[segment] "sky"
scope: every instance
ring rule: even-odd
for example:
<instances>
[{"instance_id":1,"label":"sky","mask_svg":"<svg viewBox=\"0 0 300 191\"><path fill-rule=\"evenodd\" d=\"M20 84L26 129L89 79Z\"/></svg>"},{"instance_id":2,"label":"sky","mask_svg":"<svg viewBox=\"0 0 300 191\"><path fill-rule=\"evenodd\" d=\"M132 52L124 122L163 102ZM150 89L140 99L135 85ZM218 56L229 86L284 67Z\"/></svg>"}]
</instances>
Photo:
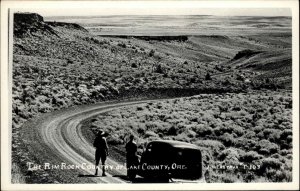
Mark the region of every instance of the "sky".
<instances>
[{"instance_id":1,"label":"sky","mask_svg":"<svg viewBox=\"0 0 300 191\"><path fill-rule=\"evenodd\" d=\"M222 8L206 9L168 9L164 8L158 9L151 9L143 8L133 9L111 8L104 9L98 8L100 9L90 9L88 10L76 9L23 9L25 10L20 9L20 11L31 12L35 12L40 14L45 17L58 16L80 16L115 15L205 15L228 16L291 16L291 11L287 7L286 9L282 8L265 8L257 9L236 8L232 8L226 9Z\"/></svg>"},{"instance_id":2,"label":"sky","mask_svg":"<svg viewBox=\"0 0 300 191\"><path fill-rule=\"evenodd\" d=\"M140 1L135 1L127 2L121 1L99 2L92 2L74 1L71 3L67 1L63 1L55 4L52 3L48 4L27 4L22 5L23 9L13 9L14 11L31 12L35 12L40 14L45 17L54 16L80 16L115 15L206 15L229 16L291 16L291 10L283 7L289 7L281 1L281 4L271 4L266 0L262 2L256 1L249 2L251 1L214 1L210 2L198 1L167 1L163 2L153 1L144 2Z\"/></svg>"}]
</instances>

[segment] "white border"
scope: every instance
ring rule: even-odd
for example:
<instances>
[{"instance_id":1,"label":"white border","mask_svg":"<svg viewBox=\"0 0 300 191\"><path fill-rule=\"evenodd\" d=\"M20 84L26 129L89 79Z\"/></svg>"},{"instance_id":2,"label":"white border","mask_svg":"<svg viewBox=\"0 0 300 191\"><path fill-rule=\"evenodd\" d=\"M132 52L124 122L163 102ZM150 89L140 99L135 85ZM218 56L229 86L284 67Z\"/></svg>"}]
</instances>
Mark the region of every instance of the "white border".
<instances>
[{"instance_id":1,"label":"white border","mask_svg":"<svg viewBox=\"0 0 300 191\"><path fill-rule=\"evenodd\" d=\"M230 1L222 1L139 1L62 1L1 1L1 189L4 190L94 190L177 190L214 190L218 189L237 190L245 189L249 190L264 190L268 189L281 190L289 190L299 188L299 105L299 4L298 0L266 1L257 0L251 1L234 0ZM11 109L10 88L11 79L9 78L11 70L8 63L8 9L46 9L53 9L57 8L62 9L65 7L77 9L83 9L87 10L98 6L116 8L130 7L136 9L142 9L146 7L156 7L161 9L170 8L175 9L179 7L190 8L282 8L290 8L292 11L293 37L292 36L293 44L292 46L293 50L293 182L289 183L234 183L230 184L226 183L208 183L186 184L94 184L61 184L57 185L53 184L10 184L10 168L11 164L10 157L11 140L10 113Z\"/></svg>"}]
</instances>

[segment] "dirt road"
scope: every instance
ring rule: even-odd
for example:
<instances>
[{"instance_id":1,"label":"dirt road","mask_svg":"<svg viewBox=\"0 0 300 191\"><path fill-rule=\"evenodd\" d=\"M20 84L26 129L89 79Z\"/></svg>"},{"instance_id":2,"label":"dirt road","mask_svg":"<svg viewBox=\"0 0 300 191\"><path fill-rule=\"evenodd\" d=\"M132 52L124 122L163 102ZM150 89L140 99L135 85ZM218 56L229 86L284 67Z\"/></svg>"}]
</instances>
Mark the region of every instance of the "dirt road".
<instances>
[{"instance_id":1,"label":"dirt road","mask_svg":"<svg viewBox=\"0 0 300 191\"><path fill-rule=\"evenodd\" d=\"M21 136L29 151L30 155L34 156L36 160L28 167L35 170L45 170L49 176L54 176L58 182L69 183L93 183L97 182L106 183L122 183L125 181L117 177L126 176L126 171L123 164L118 163L109 157L107 161L108 169L107 177L93 177L94 171L94 154L95 150L89 141L85 139L81 132L81 122L88 118L118 107L129 105L145 103L147 101L136 101L138 102L112 103L80 106L54 112L36 118L36 119L25 124L21 132ZM34 169L37 165L41 165L35 169Z\"/></svg>"}]
</instances>

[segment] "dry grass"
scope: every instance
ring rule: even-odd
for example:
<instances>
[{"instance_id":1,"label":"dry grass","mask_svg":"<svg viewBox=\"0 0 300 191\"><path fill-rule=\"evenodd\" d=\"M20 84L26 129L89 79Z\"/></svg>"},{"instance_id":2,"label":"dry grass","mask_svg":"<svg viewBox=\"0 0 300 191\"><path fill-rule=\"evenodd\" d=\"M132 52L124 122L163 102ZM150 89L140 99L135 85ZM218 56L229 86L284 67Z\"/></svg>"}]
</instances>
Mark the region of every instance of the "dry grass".
<instances>
[{"instance_id":1,"label":"dry grass","mask_svg":"<svg viewBox=\"0 0 300 191\"><path fill-rule=\"evenodd\" d=\"M22 174L20 169L16 163L12 163L12 171L11 175L12 175L11 179L13 184L22 184L26 183L25 180L25 178L23 174Z\"/></svg>"}]
</instances>

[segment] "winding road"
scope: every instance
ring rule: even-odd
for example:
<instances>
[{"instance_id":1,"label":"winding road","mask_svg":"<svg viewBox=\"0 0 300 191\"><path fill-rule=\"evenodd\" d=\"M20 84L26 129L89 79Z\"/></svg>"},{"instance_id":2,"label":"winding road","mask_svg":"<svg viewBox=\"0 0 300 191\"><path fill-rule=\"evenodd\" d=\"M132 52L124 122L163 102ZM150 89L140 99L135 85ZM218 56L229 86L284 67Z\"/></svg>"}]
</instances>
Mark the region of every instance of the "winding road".
<instances>
[{"instance_id":1,"label":"winding road","mask_svg":"<svg viewBox=\"0 0 300 191\"><path fill-rule=\"evenodd\" d=\"M123 164L118 163L108 156L107 163L108 167L113 167L115 168L109 169L106 177L93 177L94 172L94 154L95 150L89 141L82 135L81 126L81 122L86 119L118 107L144 103L148 101L134 101L136 102L116 103L105 103L90 105L79 106L54 112L37 117L36 119L25 124L21 132L21 136L31 155L35 157L38 162L34 161L30 168L34 168L36 163L41 166L40 168L49 172L50 175L54 176L61 182L71 183L78 182L95 183L99 182L104 183L122 183L127 181L121 179L115 176L126 176L126 171Z\"/></svg>"},{"instance_id":2,"label":"winding road","mask_svg":"<svg viewBox=\"0 0 300 191\"><path fill-rule=\"evenodd\" d=\"M82 123L84 120L116 108L119 107L145 103L150 102L155 100L146 100L142 101L137 101L117 103L110 102L88 105L78 106L48 113L35 118L35 119L26 123L21 130L21 136L29 155L35 158L35 159L30 168L34 168L37 164L43 170L58 183L125 183L130 181L119 177L125 177L126 171L123 164L118 163L117 161L110 157L108 157L106 165L113 168L108 168L106 177L99 177L93 176L94 172L94 154L95 150L91 144L82 133Z\"/></svg>"}]
</instances>

